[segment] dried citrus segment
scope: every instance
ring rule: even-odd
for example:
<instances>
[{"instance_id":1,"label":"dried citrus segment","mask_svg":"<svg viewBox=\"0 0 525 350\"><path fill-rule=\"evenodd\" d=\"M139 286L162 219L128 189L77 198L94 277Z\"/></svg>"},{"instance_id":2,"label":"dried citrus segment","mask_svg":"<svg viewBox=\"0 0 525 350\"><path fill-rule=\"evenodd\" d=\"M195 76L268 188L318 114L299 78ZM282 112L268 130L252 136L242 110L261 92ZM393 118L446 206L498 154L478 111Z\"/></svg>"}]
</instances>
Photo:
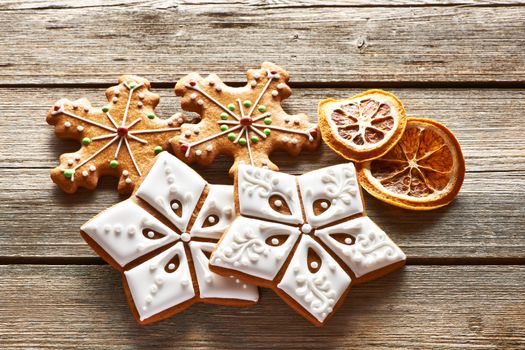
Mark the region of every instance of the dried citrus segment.
<instances>
[{"instance_id":1,"label":"dried citrus segment","mask_svg":"<svg viewBox=\"0 0 525 350\"><path fill-rule=\"evenodd\" d=\"M403 133L406 123L406 115L402 103L393 94L380 90L370 90L348 99L340 100L327 99L320 102L318 111L320 128L324 141L337 153L348 159L360 162L377 158L389 151L398 141Z\"/></svg>"},{"instance_id":2,"label":"dried citrus segment","mask_svg":"<svg viewBox=\"0 0 525 350\"><path fill-rule=\"evenodd\" d=\"M358 165L360 183L371 195L385 202L404 208L418 210L427 210L436 208L446 205L452 201L458 193L463 182L465 171L465 163L459 143L451 131L443 125L430 119L418 118L408 118L406 129L400 140L390 151L380 158L370 161Z\"/></svg>"}]
</instances>

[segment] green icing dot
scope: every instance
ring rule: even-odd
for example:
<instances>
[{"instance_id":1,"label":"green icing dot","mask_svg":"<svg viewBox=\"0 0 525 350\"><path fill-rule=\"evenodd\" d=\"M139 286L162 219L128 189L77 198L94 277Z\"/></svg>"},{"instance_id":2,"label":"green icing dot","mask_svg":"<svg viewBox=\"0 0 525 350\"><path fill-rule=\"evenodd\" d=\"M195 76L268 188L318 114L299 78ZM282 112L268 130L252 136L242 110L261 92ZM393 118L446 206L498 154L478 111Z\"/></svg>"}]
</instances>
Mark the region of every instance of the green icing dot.
<instances>
[{"instance_id":1,"label":"green icing dot","mask_svg":"<svg viewBox=\"0 0 525 350\"><path fill-rule=\"evenodd\" d=\"M117 160L111 160L109 163L110 167L113 168L117 168L118 166L119 165Z\"/></svg>"},{"instance_id":2,"label":"green icing dot","mask_svg":"<svg viewBox=\"0 0 525 350\"><path fill-rule=\"evenodd\" d=\"M150 119L153 119L157 116L155 114L151 113L146 116Z\"/></svg>"},{"instance_id":3,"label":"green icing dot","mask_svg":"<svg viewBox=\"0 0 525 350\"><path fill-rule=\"evenodd\" d=\"M229 128L225 125L221 125L220 128L221 131L225 131Z\"/></svg>"},{"instance_id":4,"label":"green icing dot","mask_svg":"<svg viewBox=\"0 0 525 350\"><path fill-rule=\"evenodd\" d=\"M138 85L134 82L130 82L129 84L129 88L132 89L133 89Z\"/></svg>"},{"instance_id":5,"label":"green icing dot","mask_svg":"<svg viewBox=\"0 0 525 350\"><path fill-rule=\"evenodd\" d=\"M82 144L87 146L88 145L91 143L91 139L87 137L86 137L82 139Z\"/></svg>"},{"instance_id":6,"label":"green icing dot","mask_svg":"<svg viewBox=\"0 0 525 350\"><path fill-rule=\"evenodd\" d=\"M244 138L240 138L238 142L239 142L239 144L243 146L247 144L247 140Z\"/></svg>"},{"instance_id":7,"label":"green icing dot","mask_svg":"<svg viewBox=\"0 0 525 350\"><path fill-rule=\"evenodd\" d=\"M69 179L70 177L71 179L74 173L74 170L67 169L63 171L64 176Z\"/></svg>"},{"instance_id":8,"label":"green icing dot","mask_svg":"<svg viewBox=\"0 0 525 350\"><path fill-rule=\"evenodd\" d=\"M247 100L246 99L243 103L244 106L246 107L250 107L252 105L251 101Z\"/></svg>"},{"instance_id":9,"label":"green icing dot","mask_svg":"<svg viewBox=\"0 0 525 350\"><path fill-rule=\"evenodd\" d=\"M109 107L108 106L104 106L102 109L103 112L108 112L109 111Z\"/></svg>"},{"instance_id":10,"label":"green icing dot","mask_svg":"<svg viewBox=\"0 0 525 350\"><path fill-rule=\"evenodd\" d=\"M157 154L158 154L163 151L163 148L161 146L158 146L154 147L154 153Z\"/></svg>"},{"instance_id":11,"label":"green icing dot","mask_svg":"<svg viewBox=\"0 0 525 350\"><path fill-rule=\"evenodd\" d=\"M252 136L251 139L251 140L253 143L257 143L259 140L260 139L256 136Z\"/></svg>"},{"instance_id":12,"label":"green icing dot","mask_svg":"<svg viewBox=\"0 0 525 350\"><path fill-rule=\"evenodd\" d=\"M270 125L272 122L271 118L266 118L265 117L264 122L266 125Z\"/></svg>"},{"instance_id":13,"label":"green icing dot","mask_svg":"<svg viewBox=\"0 0 525 350\"><path fill-rule=\"evenodd\" d=\"M223 112L223 113L220 114L220 118L223 120L229 119L228 118L228 114Z\"/></svg>"},{"instance_id":14,"label":"green icing dot","mask_svg":"<svg viewBox=\"0 0 525 350\"><path fill-rule=\"evenodd\" d=\"M229 133L228 135L228 139L232 141L235 140L236 135L233 133Z\"/></svg>"},{"instance_id":15,"label":"green icing dot","mask_svg":"<svg viewBox=\"0 0 525 350\"><path fill-rule=\"evenodd\" d=\"M260 112L264 112L266 111L266 107L264 105L260 105L258 108L258 109Z\"/></svg>"},{"instance_id":16,"label":"green icing dot","mask_svg":"<svg viewBox=\"0 0 525 350\"><path fill-rule=\"evenodd\" d=\"M269 134L270 136L271 130L266 128L266 129L263 130L264 134L268 136Z\"/></svg>"},{"instance_id":17,"label":"green icing dot","mask_svg":"<svg viewBox=\"0 0 525 350\"><path fill-rule=\"evenodd\" d=\"M234 111L235 109L235 105L232 103L230 103L227 107L230 111Z\"/></svg>"}]
</instances>

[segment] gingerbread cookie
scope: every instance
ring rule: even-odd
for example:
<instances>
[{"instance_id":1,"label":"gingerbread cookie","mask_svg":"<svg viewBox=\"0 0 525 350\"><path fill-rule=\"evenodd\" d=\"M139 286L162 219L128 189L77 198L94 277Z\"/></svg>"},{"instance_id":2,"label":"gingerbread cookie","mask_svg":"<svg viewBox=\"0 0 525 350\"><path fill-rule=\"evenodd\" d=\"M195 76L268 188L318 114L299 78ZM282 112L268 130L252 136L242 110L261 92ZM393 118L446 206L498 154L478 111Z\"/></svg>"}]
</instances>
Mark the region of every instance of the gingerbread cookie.
<instances>
[{"instance_id":1,"label":"gingerbread cookie","mask_svg":"<svg viewBox=\"0 0 525 350\"><path fill-rule=\"evenodd\" d=\"M60 158L60 165L51 172L52 180L63 190L68 193L73 193L81 186L92 190L96 187L100 176L109 175L119 178L118 191L122 193L131 193L144 170L154 159L155 155L167 148L169 144L169 139L179 133L179 125L186 121L179 113L168 119L159 119L153 112L159 101L159 96L150 91L150 84L146 79L136 76L125 75L120 78L119 84L106 90L107 105L101 108L93 108L87 99L72 101L65 99L57 101L48 113L46 119L49 124L55 126L55 133L59 138L78 140L82 146L77 152L62 154Z\"/></svg>"},{"instance_id":2,"label":"gingerbread cookie","mask_svg":"<svg viewBox=\"0 0 525 350\"><path fill-rule=\"evenodd\" d=\"M244 87L231 87L224 84L217 75L212 74L205 78L196 73L191 73L177 82L175 89L176 95L182 97L181 105L184 110L198 113L202 118L198 124L190 125L183 125L181 135L172 139L172 146L178 157L189 163L196 162L206 166L211 164L217 155L224 154L234 157L235 162L229 171L232 176L240 162L262 167L267 167L277 170L277 166L270 161L268 157L271 152L278 149L284 150L293 155L298 155L301 149L314 150L319 144L319 136L317 125L309 122L306 114L289 115L282 109L281 102L291 95L291 90L287 83L289 79L288 73L275 64L266 62L261 65L261 69L249 70L247 74L248 82Z\"/></svg>"},{"instance_id":3,"label":"gingerbread cookie","mask_svg":"<svg viewBox=\"0 0 525 350\"><path fill-rule=\"evenodd\" d=\"M130 307L138 322L144 324L154 322L178 313L196 302L236 306L251 305L259 299L257 287L245 283L234 277L225 277L212 272L208 268L208 259L218 240L235 216L232 186L220 185L210 185L193 170L170 154L163 152L158 156L156 161L132 197L104 211L82 226L81 235L95 251L110 264L121 272L124 286Z\"/></svg>"},{"instance_id":4,"label":"gingerbread cookie","mask_svg":"<svg viewBox=\"0 0 525 350\"><path fill-rule=\"evenodd\" d=\"M210 259L211 270L223 274L236 276L248 282L274 289L288 304L317 326L323 325L341 304L352 285L376 278L405 264L405 255L379 227L366 216L361 192L353 163L347 163L316 170L297 177L282 173L240 164L235 182L237 217L221 239Z\"/></svg>"}]
</instances>

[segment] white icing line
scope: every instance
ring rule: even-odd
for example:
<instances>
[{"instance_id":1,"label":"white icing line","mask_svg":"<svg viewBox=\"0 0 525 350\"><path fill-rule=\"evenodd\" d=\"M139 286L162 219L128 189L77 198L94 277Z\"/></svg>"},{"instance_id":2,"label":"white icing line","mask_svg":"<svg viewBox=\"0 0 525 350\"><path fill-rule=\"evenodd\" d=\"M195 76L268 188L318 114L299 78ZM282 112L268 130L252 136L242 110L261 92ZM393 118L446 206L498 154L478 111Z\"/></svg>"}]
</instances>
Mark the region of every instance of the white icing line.
<instances>
[{"instance_id":1,"label":"white icing line","mask_svg":"<svg viewBox=\"0 0 525 350\"><path fill-rule=\"evenodd\" d=\"M115 152L114 158L117 159L118 157L119 152L124 138L121 137L118 144L117 148Z\"/></svg>"},{"instance_id":2,"label":"white icing line","mask_svg":"<svg viewBox=\"0 0 525 350\"><path fill-rule=\"evenodd\" d=\"M135 140L143 144L146 144L149 143L145 140L128 133L127 137L128 135L130 138Z\"/></svg>"},{"instance_id":3,"label":"white icing line","mask_svg":"<svg viewBox=\"0 0 525 350\"><path fill-rule=\"evenodd\" d=\"M254 166L254 164L251 149L250 144L249 133L248 128L245 128L246 134L247 144L248 152L250 160L251 165Z\"/></svg>"},{"instance_id":4,"label":"white icing line","mask_svg":"<svg viewBox=\"0 0 525 350\"><path fill-rule=\"evenodd\" d=\"M68 112L64 110L64 111L61 112L69 116L80 120L85 122L89 124L95 125L99 127L107 130L112 132L116 132L116 129L109 127L99 123L76 115L72 113Z\"/></svg>"},{"instance_id":5,"label":"white icing line","mask_svg":"<svg viewBox=\"0 0 525 350\"><path fill-rule=\"evenodd\" d=\"M220 120L219 120L216 122L219 124L237 125L239 125L239 122L237 121Z\"/></svg>"},{"instance_id":6,"label":"white icing line","mask_svg":"<svg viewBox=\"0 0 525 350\"><path fill-rule=\"evenodd\" d=\"M136 89L142 86L143 85L142 83L133 88L132 90L126 83L125 85L130 91L128 98L128 99L124 113L123 119L121 125L124 126L126 121L132 96L135 90Z\"/></svg>"},{"instance_id":7,"label":"white icing line","mask_svg":"<svg viewBox=\"0 0 525 350\"><path fill-rule=\"evenodd\" d=\"M212 135L201 140L197 141L193 143L188 143L186 144L190 147L196 146L197 145L208 141L223 135L235 130L239 129L241 126L242 125L238 125L222 132L214 135Z\"/></svg>"},{"instance_id":8,"label":"white icing line","mask_svg":"<svg viewBox=\"0 0 525 350\"><path fill-rule=\"evenodd\" d=\"M241 102L240 98L237 98L237 100L239 107L241 115L241 118L244 118L245 116L243 106Z\"/></svg>"},{"instance_id":9,"label":"white icing line","mask_svg":"<svg viewBox=\"0 0 525 350\"><path fill-rule=\"evenodd\" d=\"M265 113L264 113L260 115L255 118L252 119L253 121L254 122L264 118L268 116L271 116L271 112L267 112Z\"/></svg>"},{"instance_id":10,"label":"white icing line","mask_svg":"<svg viewBox=\"0 0 525 350\"><path fill-rule=\"evenodd\" d=\"M238 141L242 136L245 130L247 129L246 126L243 126L241 130L236 138L233 142L234 144L238 143Z\"/></svg>"},{"instance_id":11,"label":"white icing line","mask_svg":"<svg viewBox=\"0 0 525 350\"><path fill-rule=\"evenodd\" d=\"M155 129L141 130L130 132L129 131L128 135L133 135L147 133L153 133L171 131L178 131L182 128L179 127L175 127L177 128L169 128Z\"/></svg>"},{"instance_id":12,"label":"white icing line","mask_svg":"<svg viewBox=\"0 0 525 350\"><path fill-rule=\"evenodd\" d=\"M142 118L138 118L135 120L127 126L125 127L128 129L129 129L142 120L140 119Z\"/></svg>"},{"instance_id":13,"label":"white icing line","mask_svg":"<svg viewBox=\"0 0 525 350\"><path fill-rule=\"evenodd\" d=\"M97 140L104 139L116 136L118 135L115 133L111 133L113 134L108 134L95 137L94 137L90 140L94 141Z\"/></svg>"},{"instance_id":14,"label":"white icing line","mask_svg":"<svg viewBox=\"0 0 525 350\"><path fill-rule=\"evenodd\" d=\"M222 109L233 117L238 120L240 120L240 118L226 107L218 101L212 97L203 90L202 90L197 86L194 87L188 84L187 83L186 88L191 89L197 91L206 97Z\"/></svg>"},{"instance_id":15,"label":"white icing line","mask_svg":"<svg viewBox=\"0 0 525 350\"><path fill-rule=\"evenodd\" d=\"M308 137L310 137L310 135L308 132L304 131L297 130L293 129L289 129L276 126L269 125L255 124L251 124L258 127L259 127L271 129L276 130L293 133L304 135Z\"/></svg>"},{"instance_id":16,"label":"white icing line","mask_svg":"<svg viewBox=\"0 0 525 350\"><path fill-rule=\"evenodd\" d=\"M260 101L262 97L268 88L273 79L273 76L270 76L268 80L258 97L257 99L252 106L249 112L248 113L248 117L252 117L251 116L254 110Z\"/></svg>"},{"instance_id":17,"label":"white icing line","mask_svg":"<svg viewBox=\"0 0 525 350\"><path fill-rule=\"evenodd\" d=\"M254 128L251 124L250 126L249 129L256 133L262 137L266 139L267 137L267 135L262 132L255 127Z\"/></svg>"},{"instance_id":18,"label":"white icing line","mask_svg":"<svg viewBox=\"0 0 525 350\"><path fill-rule=\"evenodd\" d=\"M110 112L107 112L105 113L108 118L112 124L113 124L115 128L118 128L118 125L109 113Z\"/></svg>"},{"instance_id":19,"label":"white icing line","mask_svg":"<svg viewBox=\"0 0 525 350\"><path fill-rule=\"evenodd\" d=\"M142 176L141 172L136 162L130 147L128 142L127 139L128 138L123 138L127 149L131 159L137 171L139 176Z\"/></svg>"},{"instance_id":20,"label":"white icing line","mask_svg":"<svg viewBox=\"0 0 525 350\"><path fill-rule=\"evenodd\" d=\"M120 138L117 136L110 141L96 152L89 157L85 160L73 168L74 171L95 157L107 148L116 141L116 140Z\"/></svg>"}]
</instances>

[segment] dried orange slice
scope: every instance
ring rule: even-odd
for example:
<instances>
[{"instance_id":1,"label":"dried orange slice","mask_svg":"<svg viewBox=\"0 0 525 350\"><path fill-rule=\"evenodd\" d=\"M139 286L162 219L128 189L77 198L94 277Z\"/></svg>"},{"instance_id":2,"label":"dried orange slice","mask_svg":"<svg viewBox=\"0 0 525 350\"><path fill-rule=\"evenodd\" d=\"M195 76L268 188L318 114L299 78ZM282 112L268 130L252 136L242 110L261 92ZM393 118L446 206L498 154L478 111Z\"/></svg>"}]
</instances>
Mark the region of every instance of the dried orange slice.
<instances>
[{"instance_id":1,"label":"dried orange slice","mask_svg":"<svg viewBox=\"0 0 525 350\"><path fill-rule=\"evenodd\" d=\"M320 102L318 110L319 124L323 139L335 152L348 159L359 162L377 158L389 151L400 140L406 125L406 114L401 101L393 94L380 90L370 90L347 99L341 100L327 99Z\"/></svg>"},{"instance_id":2,"label":"dried orange slice","mask_svg":"<svg viewBox=\"0 0 525 350\"><path fill-rule=\"evenodd\" d=\"M446 205L452 201L458 193L462 185L465 173L465 161L459 144L453 133L443 125L430 119L420 118L408 118L406 129L399 143L395 145L393 149L380 158L356 165L358 166L360 183L371 195L383 201L403 208L417 210L429 210Z\"/></svg>"}]
</instances>

